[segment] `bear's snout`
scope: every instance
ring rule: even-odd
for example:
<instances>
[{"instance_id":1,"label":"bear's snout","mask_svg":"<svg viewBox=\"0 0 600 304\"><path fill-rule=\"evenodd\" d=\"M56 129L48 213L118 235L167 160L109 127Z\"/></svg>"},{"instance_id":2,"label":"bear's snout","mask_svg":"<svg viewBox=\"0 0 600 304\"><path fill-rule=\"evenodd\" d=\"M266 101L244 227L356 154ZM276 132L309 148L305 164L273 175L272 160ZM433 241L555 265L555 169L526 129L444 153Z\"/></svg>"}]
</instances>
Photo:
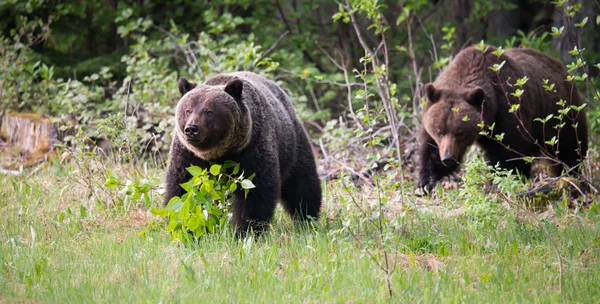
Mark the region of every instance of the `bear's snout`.
<instances>
[{"instance_id":1,"label":"bear's snout","mask_svg":"<svg viewBox=\"0 0 600 304\"><path fill-rule=\"evenodd\" d=\"M198 127L195 125L188 125L184 128L184 132L185 134L188 138L192 138L198 135L199 131Z\"/></svg>"},{"instance_id":2,"label":"bear's snout","mask_svg":"<svg viewBox=\"0 0 600 304\"><path fill-rule=\"evenodd\" d=\"M447 167L451 167L457 165L460 152L459 146L456 143L454 136L450 135L446 135L441 138L440 143L438 148L439 148L440 159L443 165Z\"/></svg>"},{"instance_id":3,"label":"bear's snout","mask_svg":"<svg viewBox=\"0 0 600 304\"><path fill-rule=\"evenodd\" d=\"M444 154L441 160L443 165L447 167L451 167L457 165L457 163L458 163L456 159L450 155L446 154Z\"/></svg>"}]
</instances>

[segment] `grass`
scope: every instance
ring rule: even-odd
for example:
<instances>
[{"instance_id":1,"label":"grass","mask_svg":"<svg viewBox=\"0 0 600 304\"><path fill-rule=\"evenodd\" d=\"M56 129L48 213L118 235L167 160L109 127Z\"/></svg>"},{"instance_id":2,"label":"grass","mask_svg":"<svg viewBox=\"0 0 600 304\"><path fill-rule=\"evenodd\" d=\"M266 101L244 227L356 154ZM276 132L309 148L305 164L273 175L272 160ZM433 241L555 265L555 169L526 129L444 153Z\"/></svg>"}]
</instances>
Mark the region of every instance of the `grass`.
<instances>
[{"instance_id":1,"label":"grass","mask_svg":"<svg viewBox=\"0 0 600 304\"><path fill-rule=\"evenodd\" d=\"M53 163L18 177L1 176L0 189L0 302L160 302L269 303L458 302L564 302L597 303L600 299L600 219L596 203L584 210L562 209L560 202L548 209L551 215L543 219L542 213L524 213L517 208L504 207L500 199L466 183L453 190L441 190L429 200L412 196L410 184L402 185L404 196L387 183L383 187L385 216L381 230L370 221L378 219L377 193L369 186L344 190L340 180L327 183L323 218L312 227L298 227L279 209L269 232L262 237L237 240L228 232L203 237L196 246L188 247L173 243L159 219L153 217L143 203L123 201L121 193L101 187L105 177L102 166L87 171L80 166ZM393 294L389 297L385 272L378 265L384 264L384 250L390 266L390 284ZM136 175L159 177L164 169L149 168ZM120 165L110 169L125 175L136 171L127 165ZM154 206L160 205L162 196L154 191L151 198ZM366 213L361 213L351 199L351 194ZM556 252L561 255L562 273Z\"/></svg>"}]
</instances>

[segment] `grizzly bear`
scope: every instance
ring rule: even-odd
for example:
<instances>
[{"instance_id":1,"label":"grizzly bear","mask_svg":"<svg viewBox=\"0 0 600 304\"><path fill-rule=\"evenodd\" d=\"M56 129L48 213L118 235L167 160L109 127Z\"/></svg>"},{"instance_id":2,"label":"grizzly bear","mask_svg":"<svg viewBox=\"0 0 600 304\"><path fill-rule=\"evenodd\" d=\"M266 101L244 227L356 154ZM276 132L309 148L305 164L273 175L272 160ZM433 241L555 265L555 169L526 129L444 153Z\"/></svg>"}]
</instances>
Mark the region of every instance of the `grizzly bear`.
<instances>
[{"instance_id":1,"label":"grizzly bear","mask_svg":"<svg viewBox=\"0 0 600 304\"><path fill-rule=\"evenodd\" d=\"M429 192L440 179L457 171L467 148L474 143L482 148L486 161L491 165L499 164L502 169L514 169L526 177L530 177L531 163L527 157L538 156L549 161L552 175L557 176L564 171L573 173L586 155L588 144L588 132L585 111L581 109L582 102L574 82L567 81L568 73L561 62L533 49L523 48L506 49L502 54L490 45L485 49L470 47L458 53L453 61L440 74L435 81L424 86L427 99L424 111L420 133L420 159L421 165L417 187L419 192ZM517 80L525 77L529 78L524 84L517 84Z\"/></svg>"},{"instance_id":2,"label":"grizzly bear","mask_svg":"<svg viewBox=\"0 0 600 304\"><path fill-rule=\"evenodd\" d=\"M291 103L284 91L275 83L251 72L235 72L216 76L199 85L189 82L184 78L179 79L178 86L182 96L176 107L176 126L170 149L166 180L165 206L173 196L181 196L186 192L180 185L192 178L185 168L191 165L208 168L210 162L222 163L227 160L237 161L246 176L255 175L253 182L256 187L245 197L243 191L234 192L232 207L234 228L238 236L243 235L250 229L256 233L264 231L273 215L278 199L286 211L296 220L317 219L321 204L321 190L312 148L304 128L296 116Z\"/></svg>"}]
</instances>

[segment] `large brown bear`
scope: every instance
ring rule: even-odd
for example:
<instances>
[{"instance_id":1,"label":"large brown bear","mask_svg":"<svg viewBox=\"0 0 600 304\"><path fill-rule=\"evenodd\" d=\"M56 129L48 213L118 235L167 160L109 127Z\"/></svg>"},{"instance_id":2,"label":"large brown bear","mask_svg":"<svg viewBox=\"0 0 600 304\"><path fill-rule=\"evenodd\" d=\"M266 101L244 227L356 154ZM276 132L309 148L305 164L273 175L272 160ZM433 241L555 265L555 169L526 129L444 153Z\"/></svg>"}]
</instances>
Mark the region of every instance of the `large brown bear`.
<instances>
[{"instance_id":1,"label":"large brown bear","mask_svg":"<svg viewBox=\"0 0 600 304\"><path fill-rule=\"evenodd\" d=\"M552 174L556 176L579 165L586 155L588 144L588 133L585 110L571 108L560 120L559 110L582 105L575 83L567 81L568 73L561 62L533 49L522 48L506 49L502 55L492 54L497 50L489 45L485 51L470 47L458 53L448 67L444 69L434 82L425 86L427 101L424 112L420 134L420 155L421 167L417 187L418 191L428 192L442 178L456 171L468 147L476 142L483 150L487 161L491 166L499 163L501 168L518 170L523 176L530 177L531 163L524 160L525 156L541 156L550 160ZM521 88L516 85L517 80L525 76L529 79ZM518 88L524 90L520 99L513 95ZM498 73L491 69L494 65L503 65ZM558 140L554 145L545 144L554 137ZM549 115L553 115L545 124L535 118L545 120ZM485 125L483 131L480 124L482 120ZM481 131L490 133L482 136ZM545 79L547 88L543 87Z\"/></svg>"},{"instance_id":2,"label":"large brown bear","mask_svg":"<svg viewBox=\"0 0 600 304\"><path fill-rule=\"evenodd\" d=\"M233 222L237 235L244 235L249 228L258 233L265 229L273 214L279 199L286 210L295 220L304 220L318 217L321 204L321 190L312 148L304 129L296 116L290 100L278 85L256 74L247 71L218 75L199 85L188 82L184 77L179 79L178 86L182 96L175 111L177 123L170 150L166 181L165 205L173 196L182 196L185 192L180 185L192 178L185 168L191 165L208 168L210 160L221 164L226 160L238 161L246 176L256 174L253 182L257 188L251 190L246 199L242 190L233 195Z\"/></svg>"}]
</instances>

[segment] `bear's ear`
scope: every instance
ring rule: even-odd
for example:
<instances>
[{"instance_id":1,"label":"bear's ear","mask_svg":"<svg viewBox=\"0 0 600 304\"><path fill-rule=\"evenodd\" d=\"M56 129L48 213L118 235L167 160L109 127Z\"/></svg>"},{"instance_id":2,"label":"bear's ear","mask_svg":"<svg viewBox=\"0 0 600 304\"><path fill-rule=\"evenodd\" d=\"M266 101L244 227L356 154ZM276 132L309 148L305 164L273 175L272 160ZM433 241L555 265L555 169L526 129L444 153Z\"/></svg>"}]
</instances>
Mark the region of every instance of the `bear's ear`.
<instances>
[{"instance_id":1,"label":"bear's ear","mask_svg":"<svg viewBox=\"0 0 600 304\"><path fill-rule=\"evenodd\" d=\"M482 88L478 87L477 87L473 89L468 93L467 98L468 103L474 106L481 106L485 97L485 94Z\"/></svg>"},{"instance_id":2,"label":"bear's ear","mask_svg":"<svg viewBox=\"0 0 600 304\"><path fill-rule=\"evenodd\" d=\"M436 102L440 99L441 95L440 91L437 90L432 83L427 83L427 84L425 87L426 96L431 103L435 103Z\"/></svg>"},{"instance_id":3,"label":"bear's ear","mask_svg":"<svg viewBox=\"0 0 600 304\"><path fill-rule=\"evenodd\" d=\"M178 80L178 87L180 92L182 96L184 95L191 90L196 87L196 84L194 83L190 83L186 78L182 77L181 76Z\"/></svg>"},{"instance_id":4,"label":"bear's ear","mask_svg":"<svg viewBox=\"0 0 600 304\"><path fill-rule=\"evenodd\" d=\"M241 99L243 87L243 83L241 80L237 79L233 79L229 81L225 87L224 91L231 96L237 101L240 101Z\"/></svg>"}]
</instances>

